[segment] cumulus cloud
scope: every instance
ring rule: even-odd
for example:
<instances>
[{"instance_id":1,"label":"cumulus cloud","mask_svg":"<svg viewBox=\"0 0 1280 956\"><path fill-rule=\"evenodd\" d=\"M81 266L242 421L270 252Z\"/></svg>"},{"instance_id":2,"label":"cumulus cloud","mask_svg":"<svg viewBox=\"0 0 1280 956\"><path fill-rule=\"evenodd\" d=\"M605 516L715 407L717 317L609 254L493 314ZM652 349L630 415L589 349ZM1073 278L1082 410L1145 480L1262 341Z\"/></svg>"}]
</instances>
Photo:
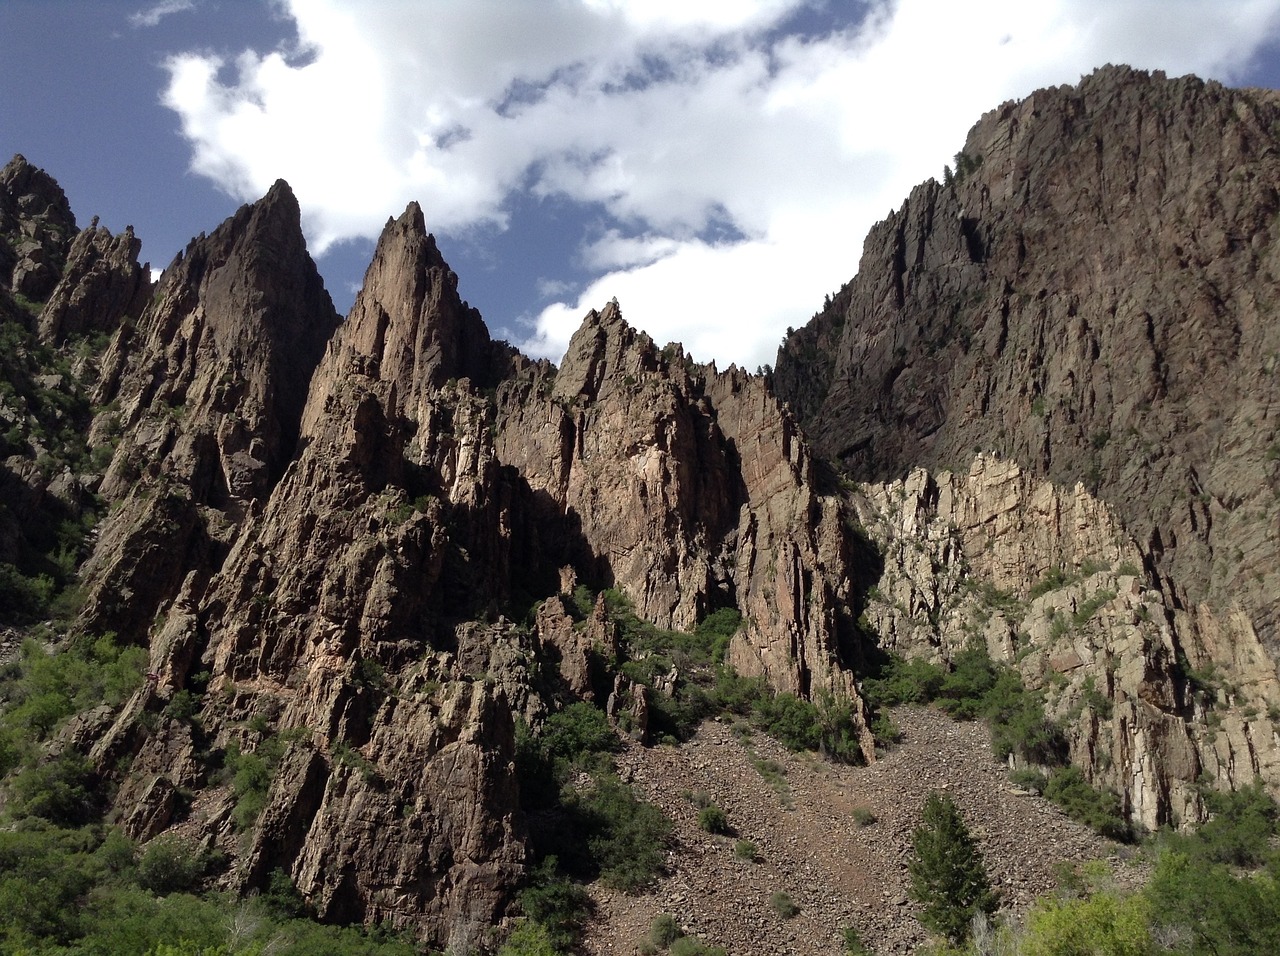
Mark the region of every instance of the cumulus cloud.
<instances>
[{"instance_id":1,"label":"cumulus cloud","mask_svg":"<svg viewBox=\"0 0 1280 956\"><path fill-rule=\"evenodd\" d=\"M310 243L318 252L343 239L376 236L388 216L417 198L435 230L446 234L506 225L517 193L568 200L584 210L580 244L563 256L595 277L584 286L553 275L531 284L525 348L557 359L585 311L617 296L628 318L660 341L679 340L698 357L753 366L769 361L785 327L799 324L855 270L863 235L921 180L939 173L980 113L1039 86L1071 82L1107 61L1231 80L1276 32L1280 0L979 0L875 0L856 6L809 0L524 0L360 0L293 0L285 6L298 28L297 47L225 58L197 51L171 57L164 102L179 114L195 169L240 199L253 199L283 175L298 194ZM531 312L547 296L581 288L578 295Z\"/></svg>"}]
</instances>

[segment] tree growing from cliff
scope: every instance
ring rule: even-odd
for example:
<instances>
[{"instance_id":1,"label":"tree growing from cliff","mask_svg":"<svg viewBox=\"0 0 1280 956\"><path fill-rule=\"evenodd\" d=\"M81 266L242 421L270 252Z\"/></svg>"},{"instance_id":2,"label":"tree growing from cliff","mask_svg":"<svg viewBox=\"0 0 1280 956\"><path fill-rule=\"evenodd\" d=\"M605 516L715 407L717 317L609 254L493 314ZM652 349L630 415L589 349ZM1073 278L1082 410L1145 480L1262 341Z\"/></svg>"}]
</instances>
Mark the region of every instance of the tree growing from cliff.
<instances>
[{"instance_id":1,"label":"tree growing from cliff","mask_svg":"<svg viewBox=\"0 0 1280 956\"><path fill-rule=\"evenodd\" d=\"M923 907L919 917L923 925L957 943L967 939L972 918L979 913L990 914L996 909L997 899L991 888L981 854L952 799L944 793L933 791L925 801L921 822L912 833L913 857L909 864L912 898Z\"/></svg>"}]
</instances>

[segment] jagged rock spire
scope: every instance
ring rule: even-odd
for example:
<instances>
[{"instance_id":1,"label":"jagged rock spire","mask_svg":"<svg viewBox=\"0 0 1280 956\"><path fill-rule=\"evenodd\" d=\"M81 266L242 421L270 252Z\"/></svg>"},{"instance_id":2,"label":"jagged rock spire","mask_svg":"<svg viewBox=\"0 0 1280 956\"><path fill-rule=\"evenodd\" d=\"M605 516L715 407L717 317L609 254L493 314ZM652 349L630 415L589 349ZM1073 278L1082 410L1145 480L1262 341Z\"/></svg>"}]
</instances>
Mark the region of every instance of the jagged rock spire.
<instances>
[{"instance_id":1,"label":"jagged rock spire","mask_svg":"<svg viewBox=\"0 0 1280 956\"><path fill-rule=\"evenodd\" d=\"M123 432L99 490L107 499L126 499L103 529L101 543L83 572L90 594L84 622L134 638L149 625L157 607L177 593L189 554L204 578L219 564L235 528L254 507L260 507L294 455L310 377L339 320L304 242L297 200L285 181L277 181L260 201L243 206L209 235L197 237L166 271L135 328L122 327L105 356L96 400L112 407L95 422L94 436ZM135 595L128 603L118 601L121 592Z\"/></svg>"}]
</instances>

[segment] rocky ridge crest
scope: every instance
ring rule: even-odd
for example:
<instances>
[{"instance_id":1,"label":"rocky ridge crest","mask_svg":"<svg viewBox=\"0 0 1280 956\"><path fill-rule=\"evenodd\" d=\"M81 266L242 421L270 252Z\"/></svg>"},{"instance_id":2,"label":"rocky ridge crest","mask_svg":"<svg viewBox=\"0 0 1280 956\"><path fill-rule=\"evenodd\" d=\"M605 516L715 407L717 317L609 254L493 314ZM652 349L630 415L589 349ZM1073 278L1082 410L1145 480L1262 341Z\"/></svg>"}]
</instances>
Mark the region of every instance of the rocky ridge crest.
<instances>
[{"instance_id":1,"label":"rocky ridge crest","mask_svg":"<svg viewBox=\"0 0 1280 956\"><path fill-rule=\"evenodd\" d=\"M819 448L860 480L893 481L914 467L964 469L976 450L996 453L1068 489L1080 481L1110 506L1139 542L1166 590L1185 608L1206 601L1221 613L1242 609L1273 656L1279 651L1276 525L1280 461L1276 282L1280 102L1271 91L1227 89L1216 83L1107 66L1073 86L1042 90L990 112L973 127L947 182L927 181L867 237L858 274L809 325L791 335L779 353L775 378L779 394L792 405Z\"/></svg>"},{"instance_id":2,"label":"rocky ridge crest","mask_svg":"<svg viewBox=\"0 0 1280 956\"><path fill-rule=\"evenodd\" d=\"M489 337L478 315L463 302L415 204L387 225L354 307L319 355L304 402L275 383L283 376L269 361L245 369L249 341L265 355L288 329L325 329L327 299L283 316L225 292L254 287L264 241L297 251L298 273L311 275L286 190L282 185L193 247L167 271L135 330L122 329L105 357L101 398L118 394L120 439L102 490L119 501L84 572L90 595L81 619L150 643L153 679L102 732L92 756L102 771L129 763L114 803L130 834L143 840L177 825L232 855L231 885L261 887L277 869L291 877L323 919L412 923L441 945L472 945L500 918L527 864L528 840L513 763L516 719L538 722L546 710L548 665L571 693L630 714L628 726L644 734L648 691L617 673L617 638L601 604L579 630L566 603L576 583L618 588L655 625L689 629L716 607L740 607L752 621L729 650L737 666L801 695L826 690L858 701L840 597L848 588L841 501L814 491L813 465L799 432L759 378L694 365L677 347L660 350L624 322L616 304L588 316L561 368L531 362ZM265 746L288 739L263 809L240 844L235 795L217 784L206 755ZM172 716L179 694L202 702L192 723ZM538 612L517 625L502 610L536 600ZM208 793L198 813L183 813L179 794ZM297 414L298 441L274 423ZM107 603L119 594L147 595L121 606ZM271 398L291 416L269 417ZM246 451L258 467L236 470Z\"/></svg>"},{"instance_id":3,"label":"rocky ridge crest","mask_svg":"<svg viewBox=\"0 0 1280 956\"><path fill-rule=\"evenodd\" d=\"M488 945L530 863L531 841L515 762L519 722L536 726L559 701L590 700L641 739L659 687L636 685L621 668L622 640L601 596L584 615L577 590L615 588L648 625L688 631L719 608L744 615L725 653L734 669L804 698L847 701L867 760L876 758L859 684L878 650L946 660L975 639L1044 693L1086 778L1120 793L1129 818L1146 826L1201 819L1200 784L1280 783L1272 713L1280 713L1275 671L1275 408L1270 286L1275 104L1270 95L1114 69L998 109L976 126L949 182L925 184L868 238L860 274L810 326L790 336L772 379L704 364L629 327L616 302L586 316L559 368L496 343L465 301L416 204L387 224L352 312L340 321L304 245L297 202L283 182L178 256L152 291L133 235L90 228L71 241L65 199L18 159L5 170L8 234L45 237L3 274L46 290L27 313L49 342L114 329L99 370L90 440L109 463L86 481L112 507L80 572L86 595L78 626L150 647L149 680L118 714L95 710L67 727L59 744L88 751L127 833L142 841L173 830L228 854L227 887L246 891L286 874L323 918L409 925L435 946ZM219 766L239 754L263 755L273 774L257 808ZM862 483L832 473L826 454Z\"/></svg>"}]
</instances>

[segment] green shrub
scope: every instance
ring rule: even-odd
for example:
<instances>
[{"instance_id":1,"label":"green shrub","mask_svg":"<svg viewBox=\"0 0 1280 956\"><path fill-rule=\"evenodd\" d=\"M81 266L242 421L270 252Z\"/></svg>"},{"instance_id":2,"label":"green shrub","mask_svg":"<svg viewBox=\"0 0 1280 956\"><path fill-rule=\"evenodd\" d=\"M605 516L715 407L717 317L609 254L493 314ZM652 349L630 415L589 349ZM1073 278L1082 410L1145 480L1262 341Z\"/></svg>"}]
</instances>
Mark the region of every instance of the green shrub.
<instances>
[{"instance_id":1,"label":"green shrub","mask_svg":"<svg viewBox=\"0 0 1280 956\"><path fill-rule=\"evenodd\" d=\"M1280 952L1280 885L1274 872L1237 876L1224 864L1206 864L1178 851L1167 850L1159 856L1155 871L1145 893L1151 907L1151 921L1162 937L1182 940L1184 945L1176 951L1196 956L1252 956L1256 954Z\"/></svg>"},{"instance_id":2,"label":"green shrub","mask_svg":"<svg viewBox=\"0 0 1280 956\"><path fill-rule=\"evenodd\" d=\"M859 932L856 927L850 926L842 929L842 942L846 956L872 956L871 951L863 941Z\"/></svg>"},{"instance_id":3,"label":"green shrub","mask_svg":"<svg viewBox=\"0 0 1280 956\"><path fill-rule=\"evenodd\" d=\"M820 743L820 737L815 706L791 694L782 693L760 698L755 708L755 720L764 731L794 751L817 750Z\"/></svg>"},{"instance_id":4,"label":"green shrub","mask_svg":"<svg viewBox=\"0 0 1280 956\"><path fill-rule=\"evenodd\" d=\"M570 604L569 608L574 614L578 620L585 620L593 612L596 599L594 593L588 588L582 585L577 585L570 598Z\"/></svg>"},{"instance_id":5,"label":"green shrub","mask_svg":"<svg viewBox=\"0 0 1280 956\"><path fill-rule=\"evenodd\" d=\"M612 766L609 756L620 747L620 741L602 711L584 702L577 702L550 716L535 734L522 720L516 723L516 765L521 781L522 795L528 808L550 807L559 801L561 789L575 770L607 772Z\"/></svg>"},{"instance_id":6,"label":"green shrub","mask_svg":"<svg viewBox=\"0 0 1280 956\"><path fill-rule=\"evenodd\" d=\"M1113 794L1095 789L1086 781L1078 768L1074 767L1056 768L1049 777L1043 792L1045 797L1058 805L1071 817L1089 826L1100 834L1119 840L1133 840L1132 828L1122 815L1118 798Z\"/></svg>"},{"instance_id":7,"label":"green shrub","mask_svg":"<svg viewBox=\"0 0 1280 956\"><path fill-rule=\"evenodd\" d=\"M710 641L711 660L718 665L724 662L729 644L733 637L740 629L743 623L742 614L735 608L723 608L709 614L695 629L695 635L705 641Z\"/></svg>"},{"instance_id":8,"label":"green shrub","mask_svg":"<svg viewBox=\"0 0 1280 956\"><path fill-rule=\"evenodd\" d=\"M1003 760L1014 754L1041 765L1055 765L1063 762L1066 751L1066 741L1061 729L1045 714L1043 694L1026 690L1019 674L1011 668L1002 668L980 705L981 712L990 721L993 751L998 759Z\"/></svg>"},{"instance_id":9,"label":"green shrub","mask_svg":"<svg viewBox=\"0 0 1280 956\"><path fill-rule=\"evenodd\" d=\"M636 892L650 885L662 871L673 828L671 822L657 806L637 799L632 789L613 777L604 776L596 779L594 789L579 797L580 819L588 835L587 846L599 870L600 879L605 885L627 892Z\"/></svg>"},{"instance_id":10,"label":"green shrub","mask_svg":"<svg viewBox=\"0 0 1280 956\"><path fill-rule=\"evenodd\" d=\"M1083 899L1065 900L1050 896L1039 899L1027 917L1026 932L1020 951L1027 956L1074 956L1080 954L1105 953L1120 956L1145 956L1157 952L1150 931L1148 900L1141 895L1122 896L1105 891Z\"/></svg>"},{"instance_id":11,"label":"green shrub","mask_svg":"<svg viewBox=\"0 0 1280 956\"><path fill-rule=\"evenodd\" d=\"M1078 607L1072 618L1072 622L1076 627L1080 627L1091 619L1099 609L1115 599L1117 593L1113 590L1101 590L1092 597L1082 602Z\"/></svg>"},{"instance_id":12,"label":"green shrub","mask_svg":"<svg viewBox=\"0 0 1280 956\"><path fill-rule=\"evenodd\" d=\"M209 855L197 845L173 836L160 836L153 840L142 852L137 861L137 880L139 885L155 893L165 895L175 892L188 892L198 889L210 863Z\"/></svg>"},{"instance_id":13,"label":"green shrub","mask_svg":"<svg viewBox=\"0 0 1280 956\"><path fill-rule=\"evenodd\" d=\"M870 722L870 729L878 747L887 748L901 741L902 735L900 730L887 713L879 713Z\"/></svg>"},{"instance_id":14,"label":"green shrub","mask_svg":"<svg viewBox=\"0 0 1280 956\"><path fill-rule=\"evenodd\" d=\"M709 945L695 937L683 936L673 942L669 950L670 956L725 956L725 950L721 947Z\"/></svg>"},{"instance_id":15,"label":"green shrub","mask_svg":"<svg viewBox=\"0 0 1280 956\"><path fill-rule=\"evenodd\" d=\"M1035 763L1052 766L1063 762L1067 745L1060 729L1045 715L1043 694L1026 690L1018 671L992 661L984 644L977 640L955 656L951 670L920 660L909 661L892 655L877 677L863 681L864 696L873 708L909 703L935 702L956 719L986 718L990 723L994 755L1003 760L1014 754ZM898 731L888 718L877 713L870 724L877 741L891 741Z\"/></svg>"},{"instance_id":16,"label":"green shrub","mask_svg":"<svg viewBox=\"0 0 1280 956\"><path fill-rule=\"evenodd\" d=\"M684 935L678 922L673 915L664 913L656 917L650 926L649 939L652 944L662 950L666 950L678 939Z\"/></svg>"},{"instance_id":17,"label":"green shrub","mask_svg":"<svg viewBox=\"0 0 1280 956\"><path fill-rule=\"evenodd\" d=\"M56 586L52 578L46 574L30 576L24 574L11 564L0 562L0 622L15 624L27 624L35 622L48 615Z\"/></svg>"},{"instance_id":18,"label":"green shrub","mask_svg":"<svg viewBox=\"0 0 1280 956\"><path fill-rule=\"evenodd\" d=\"M575 702L548 718L539 736L544 750L553 758L563 760L569 764L581 766L591 763L591 758L598 754L614 753L620 748L620 742L603 711L585 702Z\"/></svg>"},{"instance_id":19,"label":"green shrub","mask_svg":"<svg viewBox=\"0 0 1280 956\"><path fill-rule=\"evenodd\" d=\"M20 943L25 940L43 939L66 943L80 932L82 914L78 903L93 885L102 869L93 858L94 842L91 834L85 829L70 830L47 826L0 830L0 939Z\"/></svg>"},{"instance_id":20,"label":"green shrub","mask_svg":"<svg viewBox=\"0 0 1280 956\"><path fill-rule=\"evenodd\" d=\"M547 856L530 875L530 885L521 891L518 898L523 914L544 928L552 944L559 949L569 950L576 944L591 910L591 900L583 887L559 871L557 856Z\"/></svg>"},{"instance_id":21,"label":"green shrub","mask_svg":"<svg viewBox=\"0 0 1280 956\"><path fill-rule=\"evenodd\" d=\"M698 822L700 828L708 833L720 835L729 835L731 831L726 814L719 806L713 804L703 808L699 813Z\"/></svg>"},{"instance_id":22,"label":"green shrub","mask_svg":"<svg viewBox=\"0 0 1280 956\"><path fill-rule=\"evenodd\" d=\"M267 887L262 891L260 898L271 914L279 918L287 919L308 916L312 909L300 893L293 880L284 869L277 867L269 874Z\"/></svg>"},{"instance_id":23,"label":"green shrub","mask_svg":"<svg viewBox=\"0 0 1280 956\"><path fill-rule=\"evenodd\" d=\"M720 668L717 674L713 692L713 698L718 707L727 712L744 716L750 715L757 702L768 695L767 685L763 679L758 677L752 678L743 677L728 668Z\"/></svg>"},{"instance_id":24,"label":"green shrub","mask_svg":"<svg viewBox=\"0 0 1280 956\"><path fill-rule=\"evenodd\" d=\"M736 857L750 862L755 862L758 857L758 848L752 841L746 840L737 840L734 847L734 852Z\"/></svg>"},{"instance_id":25,"label":"green shrub","mask_svg":"<svg viewBox=\"0 0 1280 956\"><path fill-rule=\"evenodd\" d=\"M985 700L997 682L997 670L984 644L976 643L955 654L950 672L944 677L937 691L936 698L941 708L957 720L971 720L986 715Z\"/></svg>"},{"instance_id":26,"label":"green shrub","mask_svg":"<svg viewBox=\"0 0 1280 956\"><path fill-rule=\"evenodd\" d=\"M677 687L677 692L672 696L656 693L650 695L650 732L660 739L667 737L673 738L677 742L690 739L703 721L714 714L717 709L714 700L701 686L683 680Z\"/></svg>"},{"instance_id":27,"label":"green shrub","mask_svg":"<svg viewBox=\"0 0 1280 956\"><path fill-rule=\"evenodd\" d=\"M1044 774L1036 770L1028 768L1019 768L1010 772L1010 781L1017 787L1042 795L1047 786L1048 780Z\"/></svg>"},{"instance_id":28,"label":"green shrub","mask_svg":"<svg viewBox=\"0 0 1280 956\"><path fill-rule=\"evenodd\" d=\"M8 705L0 721L0 725L16 729L38 740L44 740L61 721L72 714L103 704L117 708L141 685L149 653L141 647L123 647L117 644L113 634L94 639L84 637L72 640L54 653L48 653L38 641L28 640L22 646L16 674L0 688L0 696L8 697Z\"/></svg>"},{"instance_id":29,"label":"green shrub","mask_svg":"<svg viewBox=\"0 0 1280 956\"><path fill-rule=\"evenodd\" d=\"M1082 704L1088 707L1103 721L1111 718L1113 711L1113 701L1097 689L1095 678L1091 675L1085 679L1082 689Z\"/></svg>"},{"instance_id":30,"label":"green shrub","mask_svg":"<svg viewBox=\"0 0 1280 956\"><path fill-rule=\"evenodd\" d=\"M920 659L906 659L895 655L890 657L878 676L863 680L863 695L872 708L889 707L909 703L929 703L937 697L948 672L942 666Z\"/></svg>"},{"instance_id":31,"label":"green shrub","mask_svg":"<svg viewBox=\"0 0 1280 956\"><path fill-rule=\"evenodd\" d=\"M416 948L384 932L324 926L297 919L284 919L258 902L217 895L203 898L176 891L161 897L132 883L134 847L119 831L108 830L102 838L97 824L68 829L28 820L18 829L0 828L0 950L6 952L83 954L87 956L160 953L209 954L273 952L279 956L308 956L315 953L349 956L413 956ZM158 852L169 838L154 841L137 868L154 887L187 881L190 856ZM232 936L233 923L246 935Z\"/></svg>"},{"instance_id":32,"label":"green shrub","mask_svg":"<svg viewBox=\"0 0 1280 956\"><path fill-rule=\"evenodd\" d=\"M827 694L819 695L817 704L786 693L771 694L766 691L755 699L752 719L760 728L793 751L816 751L835 761L853 763L862 762L862 754L853 723L852 709L848 701Z\"/></svg>"},{"instance_id":33,"label":"green shrub","mask_svg":"<svg viewBox=\"0 0 1280 956\"><path fill-rule=\"evenodd\" d=\"M1277 832L1278 810L1276 803L1266 792L1261 780L1227 794L1211 791L1205 794L1205 805L1212 816L1191 835L1173 838L1176 849L1205 864L1222 864L1250 868L1260 867L1273 857L1272 841Z\"/></svg>"},{"instance_id":34,"label":"green shrub","mask_svg":"<svg viewBox=\"0 0 1280 956\"><path fill-rule=\"evenodd\" d=\"M781 919L790 919L799 914L800 909L789 894L783 891L775 891L770 898L770 905L775 914Z\"/></svg>"},{"instance_id":35,"label":"green shrub","mask_svg":"<svg viewBox=\"0 0 1280 956\"><path fill-rule=\"evenodd\" d=\"M92 770L87 759L75 752L65 752L54 759L21 770L9 784L10 801L9 814L16 818L36 817L60 826L78 826L89 822L96 815L97 805L93 795Z\"/></svg>"},{"instance_id":36,"label":"green shrub","mask_svg":"<svg viewBox=\"0 0 1280 956\"><path fill-rule=\"evenodd\" d=\"M200 711L199 697L186 689L175 692L166 706L164 712L166 716L175 721L184 723L191 722Z\"/></svg>"},{"instance_id":37,"label":"green shrub","mask_svg":"<svg viewBox=\"0 0 1280 956\"><path fill-rule=\"evenodd\" d=\"M233 820L238 829L245 830L252 826L266 805L268 793L287 742L285 735L266 737L253 752L244 753L237 742L233 742L228 746L224 760L224 771L230 776L233 790L237 800L233 813Z\"/></svg>"},{"instance_id":38,"label":"green shrub","mask_svg":"<svg viewBox=\"0 0 1280 956\"><path fill-rule=\"evenodd\" d=\"M1033 599L1053 591L1058 590L1068 585L1072 579L1063 568L1055 566L1047 570L1038 582L1029 589L1029 597Z\"/></svg>"},{"instance_id":39,"label":"green shrub","mask_svg":"<svg viewBox=\"0 0 1280 956\"><path fill-rule=\"evenodd\" d=\"M853 809L852 814L854 821L861 827L869 826L877 823L877 816L870 808L862 806L858 806Z\"/></svg>"},{"instance_id":40,"label":"green shrub","mask_svg":"<svg viewBox=\"0 0 1280 956\"><path fill-rule=\"evenodd\" d=\"M524 919L519 921L498 952L498 956L559 956L563 952L553 942L547 928L532 920Z\"/></svg>"}]
</instances>

